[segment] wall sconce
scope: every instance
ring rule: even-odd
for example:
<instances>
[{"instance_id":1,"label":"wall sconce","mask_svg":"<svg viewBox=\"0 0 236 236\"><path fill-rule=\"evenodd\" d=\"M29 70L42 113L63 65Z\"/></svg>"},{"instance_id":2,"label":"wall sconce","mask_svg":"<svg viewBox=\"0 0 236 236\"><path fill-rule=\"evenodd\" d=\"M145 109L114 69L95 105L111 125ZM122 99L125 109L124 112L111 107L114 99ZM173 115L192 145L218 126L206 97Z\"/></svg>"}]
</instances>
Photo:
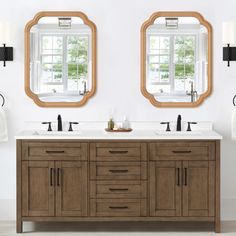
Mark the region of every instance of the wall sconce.
<instances>
[{"instance_id":1,"label":"wall sconce","mask_svg":"<svg viewBox=\"0 0 236 236\"><path fill-rule=\"evenodd\" d=\"M223 25L223 45L228 45L224 47L223 48L223 61L227 61L228 63L228 68L230 65L230 61L236 61L236 30L235 23L233 22L224 22Z\"/></svg>"},{"instance_id":2,"label":"wall sconce","mask_svg":"<svg viewBox=\"0 0 236 236\"><path fill-rule=\"evenodd\" d=\"M0 61L3 61L3 65L5 68L6 64L6 61L13 61L13 47L8 47L7 48L6 43L10 41L10 29L9 24L5 23L0 23L0 42L3 46L4 47L0 47Z\"/></svg>"}]
</instances>

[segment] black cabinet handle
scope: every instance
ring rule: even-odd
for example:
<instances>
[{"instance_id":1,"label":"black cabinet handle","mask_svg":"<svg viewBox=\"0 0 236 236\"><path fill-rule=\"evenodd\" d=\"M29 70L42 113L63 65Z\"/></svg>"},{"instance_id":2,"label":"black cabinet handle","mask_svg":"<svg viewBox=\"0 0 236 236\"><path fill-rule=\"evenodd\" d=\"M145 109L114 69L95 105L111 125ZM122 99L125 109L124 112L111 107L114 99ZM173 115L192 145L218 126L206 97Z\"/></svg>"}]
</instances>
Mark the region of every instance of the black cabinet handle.
<instances>
[{"instance_id":1,"label":"black cabinet handle","mask_svg":"<svg viewBox=\"0 0 236 236\"><path fill-rule=\"evenodd\" d=\"M110 209L128 209L128 206L109 206Z\"/></svg>"},{"instance_id":2,"label":"black cabinet handle","mask_svg":"<svg viewBox=\"0 0 236 236\"><path fill-rule=\"evenodd\" d=\"M117 149L117 151L113 150L108 151L112 154L125 154L129 152L126 150L123 151L121 150L118 151Z\"/></svg>"},{"instance_id":3,"label":"black cabinet handle","mask_svg":"<svg viewBox=\"0 0 236 236\"><path fill-rule=\"evenodd\" d=\"M54 169L52 168L50 168L50 186L53 186L53 181L54 183L53 179L53 175Z\"/></svg>"},{"instance_id":4,"label":"black cabinet handle","mask_svg":"<svg viewBox=\"0 0 236 236\"><path fill-rule=\"evenodd\" d=\"M109 170L109 172L114 173L127 173L129 171L127 170L111 170L113 169Z\"/></svg>"},{"instance_id":5,"label":"black cabinet handle","mask_svg":"<svg viewBox=\"0 0 236 236\"><path fill-rule=\"evenodd\" d=\"M51 154L61 154L66 152L63 150L46 150L46 153Z\"/></svg>"},{"instance_id":6,"label":"black cabinet handle","mask_svg":"<svg viewBox=\"0 0 236 236\"><path fill-rule=\"evenodd\" d=\"M183 182L184 186L187 186L187 168L184 168L184 174L183 181L184 183Z\"/></svg>"},{"instance_id":7,"label":"black cabinet handle","mask_svg":"<svg viewBox=\"0 0 236 236\"><path fill-rule=\"evenodd\" d=\"M177 168L177 186L180 186L180 168Z\"/></svg>"},{"instance_id":8,"label":"black cabinet handle","mask_svg":"<svg viewBox=\"0 0 236 236\"><path fill-rule=\"evenodd\" d=\"M128 188L109 188L110 191L128 191Z\"/></svg>"},{"instance_id":9,"label":"black cabinet handle","mask_svg":"<svg viewBox=\"0 0 236 236\"><path fill-rule=\"evenodd\" d=\"M57 168L57 186L60 186L60 182L61 170L60 168Z\"/></svg>"},{"instance_id":10,"label":"black cabinet handle","mask_svg":"<svg viewBox=\"0 0 236 236\"><path fill-rule=\"evenodd\" d=\"M190 153L193 151L190 150L185 150L187 151L183 150L179 150L181 151L176 150L171 151L176 154L183 154Z\"/></svg>"}]
</instances>

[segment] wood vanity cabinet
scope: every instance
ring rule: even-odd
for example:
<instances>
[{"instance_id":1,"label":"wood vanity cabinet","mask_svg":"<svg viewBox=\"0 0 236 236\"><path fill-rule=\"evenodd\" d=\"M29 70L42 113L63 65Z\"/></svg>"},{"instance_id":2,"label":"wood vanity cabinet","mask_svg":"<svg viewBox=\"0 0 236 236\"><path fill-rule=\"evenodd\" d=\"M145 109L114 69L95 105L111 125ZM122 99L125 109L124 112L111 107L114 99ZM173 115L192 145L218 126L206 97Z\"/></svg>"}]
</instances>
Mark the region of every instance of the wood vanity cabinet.
<instances>
[{"instance_id":1,"label":"wood vanity cabinet","mask_svg":"<svg viewBox=\"0 0 236 236\"><path fill-rule=\"evenodd\" d=\"M22 232L22 221L29 221L202 221L215 223L215 232L220 232L220 141L165 140L99 140L95 141L73 140L17 140L17 232Z\"/></svg>"}]
</instances>

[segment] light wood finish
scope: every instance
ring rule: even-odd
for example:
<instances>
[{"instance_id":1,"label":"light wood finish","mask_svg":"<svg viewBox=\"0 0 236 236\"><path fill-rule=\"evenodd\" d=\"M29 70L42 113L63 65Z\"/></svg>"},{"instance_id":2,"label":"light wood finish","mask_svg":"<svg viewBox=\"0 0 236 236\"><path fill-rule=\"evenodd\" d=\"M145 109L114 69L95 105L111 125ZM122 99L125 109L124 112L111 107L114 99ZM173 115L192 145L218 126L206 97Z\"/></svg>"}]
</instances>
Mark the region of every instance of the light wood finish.
<instances>
[{"instance_id":1,"label":"light wood finish","mask_svg":"<svg viewBox=\"0 0 236 236\"><path fill-rule=\"evenodd\" d=\"M56 174L57 172L56 181L56 216L87 216L87 193L88 189L87 184L87 162L59 161L61 162L56 162Z\"/></svg>"},{"instance_id":2,"label":"light wood finish","mask_svg":"<svg viewBox=\"0 0 236 236\"><path fill-rule=\"evenodd\" d=\"M146 97L151 103L153 105L157 107L196 107L203 103L204 100L211 94L212 90L212 27L210 23L204 19L202 15L197 12L176 12L156 12L151 15L149 19L142 24L141 31L141 66L140 64L141 72L141 91L144 97ZM208 49L207 56L208 60L207 75L208 79L207 84L207 91L200 95L197 101L193 102L158 102L153 95L148 92L146 88L146 80L147 82L146 73L146 32L148 27L153 24L155 20L160 17L193 17L197 18L202 25L205 26L208 32Z\"/></svg>"},{"instance_id":3,"label":"light wood finish","mask_svg":"<svg viewBox=\"0 0 236 236\"><path fill-rule=\"evenodd\" d=\"M150 162L150 170L149 174L150 186L150 216L160 216L164 217L169 216L181 216L181 210L182 188L181 183L182 169L182 165L180 161L157 161L153 162Z\"/></svg>"},{"instance_id":4,"label":"light wood finish","mask_svg":"<svg viewBox=\"0 0 236 236\"><path fill-rule=\"evenodd\" d=\"M194 142L190 141L178 142L167 142L169 141L162 143L151 143L150 146L150 160L214 160L215 158L215 146L213 142Z\"/></svg>"},{"instance_id":5,"label":"light wood finish","mask_svg":"<svg viewBox=\"0 0 236 236\"><path fill-rule=\"evenodd\" d=\"M141 161L146 161L147 159L147 145L143 143L94 143L90 144L90 161Z\"/></svg>"},{"instance_id":6,"label":"light wood finish","mask_svg":"<svg viewBox=\"0 0 236 236\"><path fill-rule=\"evenodd\" d=\"M114 217L123 216L146 216L146 200L144 199L95 199L91 199L90 202L90 211L91 211L90 215L93 216L103 216L101 217L108 216Z\"/></svg>"},{"instance_id":7,"label":"light wood finish","mask_svg":"<svg viewBox=\"0 0 236 236\"><path fill-rule=\"evenodd\" d=\"M90 198L97 198L104 199L109 198L107 199L115 198L119 199L124 198L128 199L135 198L147 198L147 182L145 181L129 181L125 180L121 181L116 181L112 180L110 181L90 181Z\"/></svg>"},{"instance_id":8,"label":"light wood finish","mask_svg":"<svg viewBox=\"0 0 236 236\"><path fill-rule=\"evenodd\" d=\"M17 145L17 232L22 232L22 221L134 221L192 221L213 222L215 226L215 231L220 233L220 141L192 141L182 140L178 141L162 140L157 141L151 140L136 141L114 140L108 140L104 142L100 140L90 140L86 142L78 140L18 140ZM45 155L45 148L60 148L69 150L64 157L61 153L50 156ZM191 153L171 153L176 149L185 151L190 149ZM121 151L120 153L110 153L109 150ZM33 148L30 155L29 149Z\"/></svg>"},{"instance_id":9,"label":"light wood finish","mask_svg":"<svg viewBox=\"0 0 236 236\"><path fill-rule=\"evenodd\" d=\"M90 162L90 178L93 180L143 180L147 179L147 163L145 162Z\"/></svg>"},{"instance_id":10,"label":"light wood finish","mask_svg":"<svg viewBox=\"0 0 236 236\"><path fill-rule=\"evenodd\" d=\"M44 11L36 14L33 19L28 22L25 27L25 92L38 106L43 107L79 107L85 105L89 98L90 98L94 95L96 91L96 87L97 59L96 57L97 51L96 47L97 43L97 34L96 25L90 20L88 18L84 13L77 11ZM44 102L39 99L38 95L34 93L31 89L30 82L30 30L33 26L37 24L40 19L44 17L78 17L82 19L84 23L90 27L92 33L91 37L92 45L91 51L92 55L92 70L91 74L92 78L92 84L91 91L85 94L82 100L78 102Z\"/></svg>"}]
</instances>

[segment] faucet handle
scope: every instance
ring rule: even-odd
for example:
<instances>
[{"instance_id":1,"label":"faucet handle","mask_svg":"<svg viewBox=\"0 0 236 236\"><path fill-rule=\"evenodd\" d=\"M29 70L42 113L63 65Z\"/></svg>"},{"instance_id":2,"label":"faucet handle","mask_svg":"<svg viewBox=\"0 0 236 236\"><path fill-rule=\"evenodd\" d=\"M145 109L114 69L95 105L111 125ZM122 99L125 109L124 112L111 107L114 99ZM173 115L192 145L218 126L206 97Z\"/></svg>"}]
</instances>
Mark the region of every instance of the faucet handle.
<instances>
[{"instance_id":1,"label":"faucet handle","mask_svg":"<svg viewBox=\"0 0 236 236\"><path fill-rule=\"evenodd\" d=\"M51 123L53 122L42 122L42 124L48 124L48 130L46 131L52 131Z\"/></svg>"},{"instance_id":2,"label":"faucet handle","mask_svg":"<svg viewBox=\"0 0 236 236\"><path fill-rule=\"evenodd\" d=\"M170 122L162 122L159 124L167 124L167 125L166 131L168 131L166 132L171 131L170 128Z\"/></svg>"},{"instance_id":3,"label":"faucet handle","mask_svg":"<svg viewBox=\"0 0 236 236\"><path fill-rule=\"evenodd\" d=\"M191 128L191 124L197 124L197 122L187 122L188 124L187 131L192 131Z\"/></svg>"},{"instance_id":4,"label":"faucet handle","mask_svg":"<svg viewBox=\"0 0 236 236\"><path fill-rule=\"evenodd\" d=\"M68 131L73 131L72 126L74 124L79 124L79 122L69 122L69 127Z\"/></svg>"}]
</instances>

